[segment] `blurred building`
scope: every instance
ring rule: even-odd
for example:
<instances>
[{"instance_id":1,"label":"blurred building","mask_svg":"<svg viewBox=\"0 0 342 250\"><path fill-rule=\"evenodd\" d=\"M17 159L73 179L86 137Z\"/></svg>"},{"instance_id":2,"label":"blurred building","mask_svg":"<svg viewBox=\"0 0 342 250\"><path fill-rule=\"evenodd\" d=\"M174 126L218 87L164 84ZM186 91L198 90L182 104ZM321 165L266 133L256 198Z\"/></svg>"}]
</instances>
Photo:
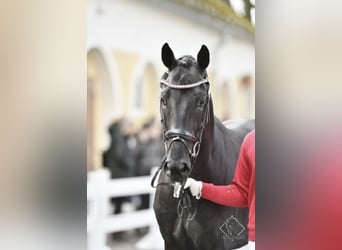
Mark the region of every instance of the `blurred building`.
<instances>
[{"instance_id":1,"label":"blurred building","mask_svg":"<svg viewBox=\"0 0 342 250\"><path fill-rule=\"evenodd\" d=\"M159 78L166 69L161 62L161 47L167 41L177 57L187 54L196 56L202 44L207 44L211 54L211 61L208 69L215 114L222 119L254 117L255 71L254 27L248 19L237 14L229 4L234 1L211 0L88 0L88 131L88 169L95 169L101 167L101 154L109 146L109 140L107 132L109 126L115 119L126 118L133 120L136 128L150 118L159 116Z\"/></svg>"}]
</instances>

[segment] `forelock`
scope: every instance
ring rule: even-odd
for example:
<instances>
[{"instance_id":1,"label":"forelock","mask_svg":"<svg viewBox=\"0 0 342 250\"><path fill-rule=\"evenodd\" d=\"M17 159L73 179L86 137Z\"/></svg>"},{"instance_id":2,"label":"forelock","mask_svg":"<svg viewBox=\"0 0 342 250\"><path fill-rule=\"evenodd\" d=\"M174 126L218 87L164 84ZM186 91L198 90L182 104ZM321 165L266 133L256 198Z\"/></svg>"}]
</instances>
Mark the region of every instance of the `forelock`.
<instances>
[{"instance_id":1,"label":"forelock","mask_svg":"<svg viewBox=\"0 0 342 250\"><path fill-rule=\"evenodd\" d=\"M206 72L205 70L201 72L197 66L197 62L195 58L189 55L185 55L177 59L176 62L175 67L170 71L167 73L172 73L172 77L174 82L179 82L179 84L190 84L194 82L199 80L198 77L206 78L207 76ZM164 74L161 79L166 79L168 76L168 74Z\"/></svg>"},{"instance_id":2,"label":"forelock","mask_svg":"<svg viewBox=\"0 0 342 250\"><path fill-rule=\"evenodd\" d=\"M196 59L189 55L185 55L187 56L183 56L178 59L177 60L177 65L182 66L186 68L189 68L196 65Z\"/></svg>"}]
</instances>

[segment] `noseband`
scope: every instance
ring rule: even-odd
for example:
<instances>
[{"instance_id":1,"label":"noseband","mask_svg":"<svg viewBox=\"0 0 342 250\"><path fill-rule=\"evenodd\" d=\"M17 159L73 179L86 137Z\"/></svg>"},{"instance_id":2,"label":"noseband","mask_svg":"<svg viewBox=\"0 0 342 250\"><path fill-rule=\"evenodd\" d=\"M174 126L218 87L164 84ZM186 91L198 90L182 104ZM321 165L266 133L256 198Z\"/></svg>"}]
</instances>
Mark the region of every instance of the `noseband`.
<instances>
[{"instance_id":1,"label":"noseband","mask_svg":"<svg viewBox=\"0 0 342 250\"><path fill-rule=\"evenodd\" d=\"M179 141L183 143L185 147L188 151L190 156L191 156L191 159L195 159L198 155L200 150L200 140L196 137L188 132L184 130L185 131L178 129L171 129L173 130L169 130L164 133L164 145L165 143L166 154L167 154L171 147L171 146L174 142ZM186 141L190 141L194 143L194 144L191 150Z\"/></svg>"}]
</instances>

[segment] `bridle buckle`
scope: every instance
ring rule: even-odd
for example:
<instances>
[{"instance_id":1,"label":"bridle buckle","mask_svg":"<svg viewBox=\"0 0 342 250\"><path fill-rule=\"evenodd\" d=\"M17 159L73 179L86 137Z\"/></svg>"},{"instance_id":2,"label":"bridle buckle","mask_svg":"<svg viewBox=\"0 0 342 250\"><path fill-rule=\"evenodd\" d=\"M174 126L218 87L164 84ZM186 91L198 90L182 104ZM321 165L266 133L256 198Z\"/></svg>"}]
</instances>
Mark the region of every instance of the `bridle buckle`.
<instances>
[{"instance_id":1,"label":"bridle buckle","mask_svg":"<svg viewBox=\"0 0 342 250\"><path fill-rule=\"evenodd\" d=\"M195 158L198 156L200 149L200 143L198 140L194 145L192 150L191 155L194 159Z\"/></svg>"}]
</instances>

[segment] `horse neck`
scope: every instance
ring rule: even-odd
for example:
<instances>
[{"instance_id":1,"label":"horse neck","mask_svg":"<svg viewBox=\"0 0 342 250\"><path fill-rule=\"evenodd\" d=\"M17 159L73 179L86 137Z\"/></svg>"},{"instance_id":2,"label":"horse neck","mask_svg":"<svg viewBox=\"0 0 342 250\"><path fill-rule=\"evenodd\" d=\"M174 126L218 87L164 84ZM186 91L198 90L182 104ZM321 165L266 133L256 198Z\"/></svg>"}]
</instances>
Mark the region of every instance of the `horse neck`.
<instances>
[{"instance_id":1,"label":"horse neck","mask_svg":"<svg viewBox=\"0 0 342 250\"><path fill-rule=\"evenodd\" d=\"M228 148L232 146L229 139L230 133L224 126L219 119L214 116L213 108L211 103L210 112L210 119L203 132L201 144L201 149L197 159L194 166L192 175L195 179L199 179L206 182L212 182L215 180L216 183L227 183L227 180L232 177L233 173L228 167L228 162L227 153L229 152Z\"/></svg>"}]
</instances>

